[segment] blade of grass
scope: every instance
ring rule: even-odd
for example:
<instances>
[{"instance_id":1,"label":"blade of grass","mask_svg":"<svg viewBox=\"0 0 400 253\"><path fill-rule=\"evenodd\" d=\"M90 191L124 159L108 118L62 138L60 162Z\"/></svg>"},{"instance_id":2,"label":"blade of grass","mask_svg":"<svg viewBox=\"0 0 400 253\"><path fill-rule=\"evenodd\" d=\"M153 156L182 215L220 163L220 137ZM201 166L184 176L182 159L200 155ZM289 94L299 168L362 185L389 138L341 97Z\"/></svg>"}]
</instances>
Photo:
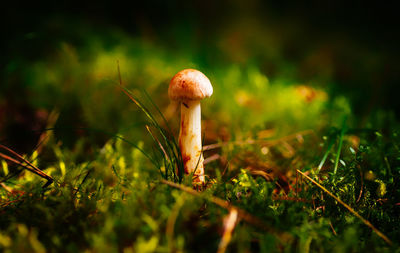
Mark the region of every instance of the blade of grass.
<instances>
[{"instance_id":1,"label":"blade of grass","mask_svg":"<svg viewBox=\"0 0 400 253\"><path fill-rule=\"evenodd\" d=\"M81 182L76 189L74 193L74 198L75 198L77 194L80 190L82 186L89 176L94 170L95 169L89 169L86 174L82 181Z\"/></svg>"},{"instance_id":2,"label":"blade of grass","mask_svg":"<svg viewBox=\"0 0 400 253\"><path fill-rule=\"evenodd\" d=\"M46 145L50 139L52 133L51 132L43 131L40 135L39 139L34 149L39 155L43 149ZM53 109L48 116L46 126L46 128L49 128L54 127L59 117L60 112L56 109Z\"/></svg>"},{"instance_id":3,"label":"blade of grass","mask_svg":"<svg viewBox=\"0 0 400 253\"><path fill-rule=\"evenodd\" d=\"M160 149L164 155L164 159L170 163L171 161L169 157L161 143L158 139L151 131L149 126L147 125L145 126L150 135L155 142L159 144L158 145ZM168 172L166 167L165 170L165 179L168 179Z\"/></svg>"},{"instance_id":4,"label":"blade of grass","mask_svg":"<svg viewBox=\"0 0 400 253\"><path fill-rule=\"evenodd\" d=\"M150 102L159 114L164 122L164 123L166 126L168 131L161 127L151 114L153 122L155 125L155 126L160 132L164 138L165 141L172 151L176 149L177 151L179 150L178 145L174 137L173 138L172 130L171 130L167 121L159 108L154 102L149 95L145 90L142 90L142 92L145 96ZM171 145L171 141L172 143L174 145Z\"/></svg>"},{"instance_id":5,"label":"blade of grass","mask_svg":"<svg viewBox=\"0 0 400 253\"><path fill-rule=\"evenodd\" d=\"M185 203L187 195L182 194L176 201L173 207L172 208L171 213L168 218L166 227L166 231L167 243L171 252L176 252L175 244L174 239L174 232L175 224L179 214L179 211Z\"/></svg>"},{"instance_id":6,"label":"blade of grass","mask_svg":"<svg viewBox=\"0 0 400 253\"><path fill-rule=\"evenodd\" d=\"M339 203L342 205L354 215L358 218L366 225L369 227L380 237L387 243L391 246L393 244L391 240L374 226L367 220L365 219L352 208L344 202L329 191L324 187L314 180L301 171L297 169L297 172L321 189L334 199Z\"/></svg>"},{"instance_id":7,"label":"blade of grass","mask_svg":"<svg viewBox=\"0 0 400 253\"><path fill-rule=\"evenodd\" d=\"M340 158L344 135L346 126L346 121L347 117L344 117L341 130L339 139L339 143L337 152L335 161L334 170L334 174L336 174Z\"/></svg>"},{"instance_id":8,"label":"blade of grass","mask_svg":"<svg viewBox=\"0 0 400 253\"><path fill-rule=\"evenodd\" d=\"M163 138L170 151L170 157L174 157L178 171L178 178L179 182L181 182L183 177L183 160L177 144L174 139L169 137L168 133L159 125L157 121L143 103L136 99L133 95L127 88L122 85L122 80L120 72L119 62L117 62L119 80L119 84L118 84L120 88L129 98L132 101L144 112L147 117L151 122L152 125L157 128L157 129ZM171 138L173 141L174 142L171 142Z\"/></svg>"},{"instance_id":9,"label":"blade of grass","mask_svg":"<svg viewBox=\"0 0 400 253\"><path fill-rule=\"evenodd\" d=\"M158 139L152 132L149 126L147 125L146 124L146 129L149 133L152 138L158 145L160 149L164 155L169 161L170 159L165 149L161 143Z\"/></svg>"},{"instance_id":10,"label":"blade of grass","mask_svg":"<svg viewBox=\"0 0 400 253\"><path fill-rule=\"evenodd\" d=\"M195 174L200 163L201 158L203 155L203 147L205 134L204 133L202 140L202 147L201 154L198 159L196 165L195 169L191 174L197 178L198 176L200 176ZM205 176L204 174L203 172L203 176ZM204 168L203 169L204 171Z\"/></svg>"},{"instance_id":11,"label":"blade of grass","mask_svg":"<svg viewBox=\"0 0 400 253\"><path fill-rule=\"evenodd\" d=\"M142 89L142 92L149 101L153 106L161 117L163 121L167 128L169 135L173 136L172 135L172 132L166 119L159 108L154 102L146 91L147 90ZM175 142L175 139L172 140Z\"/></svg>"},{"instance_id":12,"label":"blade of grass","mask_svg":"<svg viewBox=\"0 0 400 253\"><path fill-rule=\"evenodd\" d=\"M332 138L331 137L330 143L329 141L328 147L319 165L318 164L317 172L319 173L323 166L332 148L335 141L334 140L336 139Z\"/></svg>"},{"instance_id":13,"label":"blade of grass","mask_svg":"<svg viewBox=\"0 0 400 253\"><path fill-rule=\"evenodd\" d=\"M163 121L167 128L167 131L159 125L159 124L155 119L151 113L149 113L153 122L153 124L158 130L162 136L166 144L169 148L170 152L170 156L173 155L177 162L178 172L179 173L178 177L180 181L182 180L184 167L182 158L179 146L174 138L171 130L167 121L159 108L154 102L146 91L147 90L141 89L142 92L156 110L161 117ZM175 169L173 172L174 176L175 174Z\"/></svg>"}]
</instances>

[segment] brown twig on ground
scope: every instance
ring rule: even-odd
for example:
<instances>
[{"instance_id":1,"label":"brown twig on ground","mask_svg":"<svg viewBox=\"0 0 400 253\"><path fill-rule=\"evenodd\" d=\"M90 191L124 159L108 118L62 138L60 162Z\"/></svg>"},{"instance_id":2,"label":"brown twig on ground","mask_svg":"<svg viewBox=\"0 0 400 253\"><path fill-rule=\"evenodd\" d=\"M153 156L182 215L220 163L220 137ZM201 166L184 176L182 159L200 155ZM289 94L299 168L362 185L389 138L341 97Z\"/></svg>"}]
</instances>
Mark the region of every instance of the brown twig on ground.
<instances>
[{"instance_id":1,"label":"brown twig on ground","mask_svg":"<svg viewBox=\"0 0 400 253\"><path fill-rule=\"evenodd\" d=\"M391 240L367 220L365 219L352 208L344 202L329 191L324 187L307 175L299 170L297 170L301 175L310 181L329 195L342 205L354 215L358 218L366 225L369 227L380 237L387 243L391 246L393 244Z\"/></svg>"},{"instance_id":2,"label":"brown twig on ground","mask_svg":"<svg viewBox=\"0 0 400 253\"><path fill-rule=\"evenodd\" d=\"M4 208L8 206L13 203L15 203L21 200L22 198L20 197L14 200L2 202L0 202L0 208Z\"/></svg>"},{"instance_id":3,"label":"brown twig on ground","mask_svg":"<svg viewBox=\"0 0 400 253\"><path fill-rule=\"evenodd\" d=\"M219 154L215 154L210 156L206 158L205 157L203 164L205 165L213 161L220 159L221 156Z\"/></svg>"},{"instance_id":4,"label":"brown twig on ground","mask_svg":"<svg viewBox=\"0 0 400 253\"><path fill-rule=\"evenodd\" d=\"M304 130L284 137L273 140L252 139L248 140L229 141L225 142L216 143L204 146L202 151L206 151L222 147L230 144L237 145L245 145L260 144L268 146L272 146L282 142L285 142L296 138L297 140L299 135L303 136L304 135L308 135L314 133L314 131L312 130Z\"/></svg>"},{"instance_id":5,"label":"brown twig on ground","mask_svg":"<svg viewBox=\"0 0 400 253\"><path fill-rule=\"evenodd\" d=\"M232 234L233 231L238 221L238 211L234 208L232 208L229 213L224 219L224 230L218 249L217 253L222 253L226 252L227 247L231 240Z\"/></svg>"},{"instance_id":6,"label":"brown twig on ground","mask_svg":"<svg viewBox=\"0 0 400 253\"><path fill-rule=\"evenodd\" d=\"M0 186L9 193L13 193L13 189L9 187L3 183L0 183Z\"/></svg>"},{"instance_id":7,"label":"brown twig on ground","mask_svg":"<svg viewBox=\"0 0 400 253\"><path fill-rule=\"evenodd\" d=\"M364 183L363 174L360 168L359 169L360 173L360 177L361 183L359 195L356 201L357 204L360 200L362 196L363 192Z\"/></svg>"},{"instance_id":8,"label":"brown twig on ground","mask_svg":"<svg viewBox=\"0 0 400 253\"><path fill-rule=\"evenodd\" d=\"M19 165L33 173L39 175L39 176L48 180L48 182L46 186L54 181L52 177L46 174L41 170L39 169L26 159L11 149L1 144L0 145L0 149L3 149L7 151L16 157L16 159L4 154L5 153L0 153L0 157L9 161L13 162L18 165Z\"/></svg>"},{"instance_id":9,"label":"brown twig on ground","mask_svg":"<svg viewBox=\"0 0 400 253\"><path fill-rule=\"evenodd\" d=\"M284 196L272 195L272 199L275 200L288 201L301 202L310 203L313 201L306 199L302 198L292 197Z\"/></svg>"},{"instance_id":10,"label":"brown twig on ground","mask_svg":"<svg viewBox=\"0 0 400 253\"><path fill-rule=\"evenodd\" d=\"M329 221L329 224L331 228L334 235L337 236L337 234L335 230L331 221Z\"/></svg>"}]
</instances>

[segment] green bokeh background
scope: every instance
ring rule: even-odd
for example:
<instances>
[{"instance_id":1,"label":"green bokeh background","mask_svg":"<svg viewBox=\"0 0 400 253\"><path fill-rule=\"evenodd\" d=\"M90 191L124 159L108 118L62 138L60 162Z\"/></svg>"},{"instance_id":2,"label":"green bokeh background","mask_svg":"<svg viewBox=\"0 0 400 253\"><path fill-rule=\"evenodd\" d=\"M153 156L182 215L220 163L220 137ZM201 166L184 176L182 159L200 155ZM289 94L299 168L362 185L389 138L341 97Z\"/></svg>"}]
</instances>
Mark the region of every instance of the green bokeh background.
<instances>
[{"instance_id":1,"label":"green bokeh background","mask_svg":"<svg viewBox=\"0 0 400 253\"><path fill-rule=\"evenodd\" d=\"M396 97L397 77L399 70L395 12L387 5L296 3L276 4L253 0L244 2L238 1L158 1L126 3L103 2L71 3L10 3L3 17L2 28L4 35L0 95L2 138L25 152L33 146L28 144L32 130L40 130L44 126L39 114L44 111L44 115L54 109L61 111L57 133L59 138L72 145L78 136L71 131L59 128L94 128L113 133L122 132L128 134L137 131L143 118L133 104L127 100L118 88L118 61L122 79L127 88L134 91L146 90L164 114L169 102L166 93L169 80L179 69L196 67L208 75L215 87L215 94L203 107L204 116L221 127L227 127L233 136L255 128L272 128L279 121L278 135L292 131L341 124L341 114L353 113L358 116L353 123L358 127L364 127L371 114L378 110L399 112L399 101ZM299 86L312 87L312 103L305 103L296 91ZM107 137L96 136L96 140L103 144ZM26 138L18 137L25 132Z\"/></svg>"}]
</instances>

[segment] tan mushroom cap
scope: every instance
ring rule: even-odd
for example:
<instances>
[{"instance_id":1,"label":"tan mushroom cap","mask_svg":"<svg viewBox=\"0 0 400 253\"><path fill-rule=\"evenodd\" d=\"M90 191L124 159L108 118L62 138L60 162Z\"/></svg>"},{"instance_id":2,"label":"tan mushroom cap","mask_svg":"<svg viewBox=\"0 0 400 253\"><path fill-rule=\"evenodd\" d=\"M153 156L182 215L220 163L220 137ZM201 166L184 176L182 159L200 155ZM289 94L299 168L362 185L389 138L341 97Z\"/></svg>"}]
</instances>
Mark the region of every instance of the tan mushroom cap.
<instances>
[{"instance_id":1,"label":"tan mushroom cap","mask_svg":"<svg viewBox=\"0 0 400 253\"><path fill-rule=\"evenodd\" d=\"M208 78L204 74L197 70L193 69L186 69L177 73L171 80L169 85L168 94L171 100L200 100L211 96L213 92L213 88Z\"/></svg>"}]
</instances>

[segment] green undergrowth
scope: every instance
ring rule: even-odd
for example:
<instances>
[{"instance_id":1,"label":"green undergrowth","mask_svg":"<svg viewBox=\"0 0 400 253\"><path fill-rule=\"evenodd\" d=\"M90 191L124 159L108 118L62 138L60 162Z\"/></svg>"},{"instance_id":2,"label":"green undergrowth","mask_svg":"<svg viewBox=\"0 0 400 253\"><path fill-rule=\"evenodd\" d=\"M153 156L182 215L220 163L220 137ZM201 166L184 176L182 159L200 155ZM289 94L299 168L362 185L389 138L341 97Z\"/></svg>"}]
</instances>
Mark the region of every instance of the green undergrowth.
<instances>
[{"instance_id":1,"label":"green undergrowth","mask_svg":"<svg viewBox=\"0 0 400 253\"><path fill-rule=\"evenodd\" d=\"M140 151L121 140L109 140L98 152L93 160L78 163L74 154L53 143L57 161L43 170L56 180L51 186L43 189L43 180L27 171L6 182L13 192L2 191L2 206L0 244L3 250L14 252L74 251L115 252L216 251L223 232L223 219L228 211L208 201L211 196L216 196L262 220L268 227L264 229L241 220L236 226L229 249L241 251L268 251L272 249L278 251L336 251L341 252L358 251L392 252L398 246L399 230L394 224L399 224L398 207L399 194L398 137L396 132L390 133L391 139L378 132L365 132L357 151L345 140L337 174L333 174L336 152L330 153L319 178L315 169L304 167L300 169L312 173L329 190L393 240L394 246L390 247L369 228L333 199L299 176L298 182L292 182L291 187L298 187L297 192L293 188L287 193L276 193L276 179L266 180L262 177L257 177L244 168L231 170L226 175L216 166L207 166L207 171L214 170L213 184L203 192L204 198L200 198L170 187L160 182L162 175ZM7 166L3 163L3 173ZM38 158L36 164L43 162Z\"/></svg>"},{"instance_id":2,"label":"green undergrowth","mask_svg":"<svg viewBox=\"0 0 400 253\"><path fill-rule=\"evenodd\" d=\"M35 110L60 112L55 125L45 129L46 139L41 150L31 149L24 157L55 180L51 185L44 187L45 180L3 158L0 173L3 186L0 192L0 250L8 252L216 252L224 233L224 221L230 210L213 203L213 196L226 201L261 223L249 221L240 216L228 245L228 252L399 252L400 225L400 139L399 124L390 112L375 111L362 123L352 112L346 97L330 96L328 88L317 83L303 84L281 77L269 80L255 62L247 65L208 63L185 51L176 53L130 37L120 32L108 32L107 39L90 34L81 42L65 41L55 43L52 53L34 62L17 59L7 66L8 86L19 80L28 97L25 102ZM166 185L162 179L192 187L189 177L181 174L182 161L175 141L178 131L179 109L168 100L167 92L169 79L178 71L188 67L201 69L209 77L214 87L214 95L202 103L204 146L217 143L219 147L203 151L206 158L217 157L206 164L207 186L198 196ZM304 172L349 206L392 241L387 242L346 208L296 171Z\"/></svg>"}]
</instances>

